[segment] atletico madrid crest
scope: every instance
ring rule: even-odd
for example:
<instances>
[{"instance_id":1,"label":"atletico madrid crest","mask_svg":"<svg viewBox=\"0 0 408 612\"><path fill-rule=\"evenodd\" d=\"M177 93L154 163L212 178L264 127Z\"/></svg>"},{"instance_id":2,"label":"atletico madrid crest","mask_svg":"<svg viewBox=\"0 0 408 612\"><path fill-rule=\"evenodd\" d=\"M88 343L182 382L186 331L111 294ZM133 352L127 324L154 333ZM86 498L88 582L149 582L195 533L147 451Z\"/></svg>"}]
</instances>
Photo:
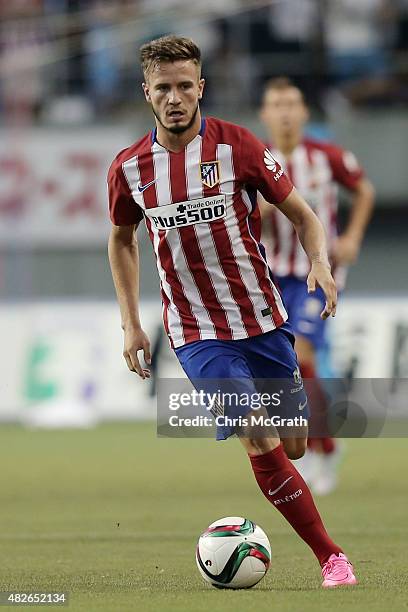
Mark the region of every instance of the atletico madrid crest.
<instances>
[{"instance_id":1,"label":"atletico madrid crest","mask_svg":"<svg viewBox=\"0 0 408 612\"><path fill-rule=\"evenodd\" d=\"M219 161L205 162L200 162L200 168L201 180L203 184L209 188L211 188L220 183Z\"/></svg>"}]
</instances>

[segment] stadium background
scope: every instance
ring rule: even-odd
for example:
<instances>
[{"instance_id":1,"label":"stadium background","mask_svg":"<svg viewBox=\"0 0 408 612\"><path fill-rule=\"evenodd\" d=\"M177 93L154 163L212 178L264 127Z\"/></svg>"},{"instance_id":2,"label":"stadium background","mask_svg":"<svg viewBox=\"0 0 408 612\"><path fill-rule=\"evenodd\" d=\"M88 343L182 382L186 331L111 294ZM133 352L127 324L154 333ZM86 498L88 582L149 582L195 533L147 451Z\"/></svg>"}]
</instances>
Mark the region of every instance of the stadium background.
<instances>
[{"instance_id":1,"label":"stadium background","mask_svg":"<svg viewBox=\"0 0 408 612\"><path fill-rule=\"evenodd\" d=\"M55 478L75 492L74 480L68 467L58 462L58 444L69 453L75 447L87 476L80 486L101 479L99 458L106 473L104 497L121 499L114 469L103 460L106 444L126 463L126 453L117 447L118 438L130 453L147 449L145 436L155 437L151 425L96 427L100 421L142 420L155 418L154 388L130 375L122 358L120 320L107 260L108 219L105 174L114 155L152 127L152 118L142 96L138 49L144 41L170 32L190 36L201 46L204 58L203 73L207 80L203 112L245 125L263 137L257 111L262 84L269 76L290 75L304 90L312 111L311 134L334 140L356 153L377 191L376 207L358 263L352 269L332 332L338 371L356 376L404 377L408 376L408 234L408 138L408 2L404 0L292 0L278 1L210 0L188 3L177 0L102 1L60 0L0 1L0 416L3 459L8 462L2 486L6 501L2 521L7 522L16 511L11 530L31 533L32 526L24 520L30 507L39 509L38 492L27 485L35 481L43 491L55 491ZM152 251L143 228L138 232L142 261L142 319L153 340L159 342L160 306ZM175 376L179 370L163 342L160 363L160 375ZM182 467L180 446L158 446L158 440L152 442L157 454L169 452ZM133 471L127 469L118 480L132 491ZM16 491L24 481L30 494L25 502ZM83 526L78 518L78 534L96 529L94 525ZM346 218L349 202L342 196L341 219ZM91 428L82 439L71 428ZM144 514L151 512L148 498L141 502ZM353 483L354 463L344 467ZM49 434L31 428L52 428ZM378 453L371 447L370 462ZM356 446L350 458L360 456ZM54 430L68 426L66 434Z\"/></svg>"}]
</instances>

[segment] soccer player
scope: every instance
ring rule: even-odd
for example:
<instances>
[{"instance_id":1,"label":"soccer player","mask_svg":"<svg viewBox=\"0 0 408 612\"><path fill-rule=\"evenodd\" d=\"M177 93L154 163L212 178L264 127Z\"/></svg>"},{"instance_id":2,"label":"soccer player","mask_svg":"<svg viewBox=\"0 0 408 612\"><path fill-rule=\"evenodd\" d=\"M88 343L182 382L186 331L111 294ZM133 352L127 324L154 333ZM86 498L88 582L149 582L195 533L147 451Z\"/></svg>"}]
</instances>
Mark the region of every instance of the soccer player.
<instances>
[{"instance_id":1,"label":"soccer player","mask_svg":"<svg viewBox=\"0 0 408 612\"><path fill-rule=\"evenodd\" d=\"M139 261L135 230L143 218L154 248L161 285L164 326L179 361L190 379L231 379L244 381L250 388L254 378L286 378L292 381L297 401L302 405L305 400L286 311L266 265L259 242L254 238L252 227L260 217L255 195L258 190L287 216L295 226L311 263L308 281L311 288L322 287L326 297L321 317L335 315L336 289L328 262L323 229L315 214L298 193L277 163L265 163L265 146L246 129L214 118L202 118L199 105L204 89L199 48L190 39L168 36L147 43L141 47L141 60L144 76L143 91L155 117L156 128L118 155L110 167L108 178L110 213L112 225L109 241L109 257L124 330L124 356L129 368L143 379L149 377L150 349L149 339L142 328L139 315ZM321 565L324 587L356 584L353 568L343 551L328 535L306 484L289 459L302 456L306 447L307 427L301 437L289 436L281 441L275 427L267 428L263 437L256 436L249 417L247 426L219 430L221 439L237 432L250 461L259 487L269 502L276 507L313 551ZM138 351L143 351L144 365L140 363Z\"/></svg>"},{"instance_id":2,"label":"soccer player","mask_svg":"<svg viewBox=\"0 0 408 612\"><path fill-rule=\"evenodd\" d=\"M327 238L330 261L338 290L343 290L347 266L356 260L373 207L374 191L353 154L337 146L305 137L304 130L309 114L302 92L289 78L281 77L267 82L264 89L261 111L261 116L270 140L270 151L301 194L307 201L323 224ZM310 295L308 291L307 277L310 271L310 262L299 241L295 228L284 214L261 200L260 204L263 223L262 242L265 246L268 263L276 276L296 339L295 346L302 375L309 382L311 410L326 402L324 392L317 379L319 351L324 353L327 341L325 337L326 321L319 316L325 301L325 294L320 287ZM320 438L309 438L308 449L303 461L302 472L316 494L328 494L335 488L337 481L337 468L340 451L334 439L327 435ZM338 237L337 228L338 185L351 192L352 205L346 230Z\"/></svg>"}]
</instances>

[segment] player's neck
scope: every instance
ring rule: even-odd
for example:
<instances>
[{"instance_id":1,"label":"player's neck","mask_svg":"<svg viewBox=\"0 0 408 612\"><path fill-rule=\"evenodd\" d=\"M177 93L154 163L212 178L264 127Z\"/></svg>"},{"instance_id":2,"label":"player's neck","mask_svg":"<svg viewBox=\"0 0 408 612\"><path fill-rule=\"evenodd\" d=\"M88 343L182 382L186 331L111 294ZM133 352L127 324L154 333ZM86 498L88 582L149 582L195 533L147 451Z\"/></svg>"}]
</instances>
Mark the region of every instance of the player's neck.
<instances>
[{"instance_id":1,"label":"player's neck","mask_svg":"<svg viewBox=\"0 0 408 612\"><path fill-rule=\"evenodd\" d=\"M156 120L156 126L157 130L156 139L160 145L172 152L178 152L184 149L199 133L201 129L201 116L200 111L198 108L193 124L185 131L179 134L175 134L166 129Z\"/></svg>"},{"instance_id":2,"label":"player's neck","mask_svg":"<svg viewBox=\"0 0 408 612\"><path fill-rule=\"evenodd\" d=\"M303 139L303 133L298 133L296 134L290 134L275 136L273 137L273 141L274 147L278 150L283 154L285 158L290 158L293 152Z\"/></svg>"}]
</instances>

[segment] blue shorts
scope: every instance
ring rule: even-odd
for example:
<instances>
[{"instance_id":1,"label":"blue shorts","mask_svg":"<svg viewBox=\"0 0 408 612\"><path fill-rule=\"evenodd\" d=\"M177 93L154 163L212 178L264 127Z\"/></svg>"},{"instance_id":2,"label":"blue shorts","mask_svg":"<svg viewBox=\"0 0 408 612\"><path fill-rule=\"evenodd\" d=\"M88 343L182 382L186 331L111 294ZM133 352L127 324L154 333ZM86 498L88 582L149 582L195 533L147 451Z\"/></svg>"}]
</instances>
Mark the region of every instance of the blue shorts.
<instances>
[{"instance_id":1,"label":"blue shorts","mask_svg":"<svg viewBox=\"0 0 408 612\"><path fill-rule=\"evenodd\" d=\"M278 329L253 337L237 340L218 340L212 339L193 342L175 349L180 364L190 380L196 388L205 386L202 379L212 379L211 382L221 379L232 379L234 390L238 387L240 393L258 394L262 392L271 393L284 386L285 390L283 406L286 415L300 415L307 419L309 415L306 398L294 348L294 338L289 324L285 323ZM225 439L234 434L234 427L227 425L217 425L217 439ZM235 405L230 407L231 416L245 416L253 408L249 406ZM276 409L266 407L269 415L276 414Z\"/></svg>"},{"instance_id":2,"label":"blue shorts","mask_svg":"<svg viewBox=\"0 0 408 612\"><path fill-rule=\"evenodd\" d=\"M293 276L286 276L284 277L277 277L277 281L282 293L286 309L288 313L290 322L295 336L302 336L311 342L315 349L321 349L325 344L325 335L326 321L320 318L320 313L325 308L326 299L323 291L319 286L314 293L308 293L306 281Z\"/></svg>"}]
</instances>

